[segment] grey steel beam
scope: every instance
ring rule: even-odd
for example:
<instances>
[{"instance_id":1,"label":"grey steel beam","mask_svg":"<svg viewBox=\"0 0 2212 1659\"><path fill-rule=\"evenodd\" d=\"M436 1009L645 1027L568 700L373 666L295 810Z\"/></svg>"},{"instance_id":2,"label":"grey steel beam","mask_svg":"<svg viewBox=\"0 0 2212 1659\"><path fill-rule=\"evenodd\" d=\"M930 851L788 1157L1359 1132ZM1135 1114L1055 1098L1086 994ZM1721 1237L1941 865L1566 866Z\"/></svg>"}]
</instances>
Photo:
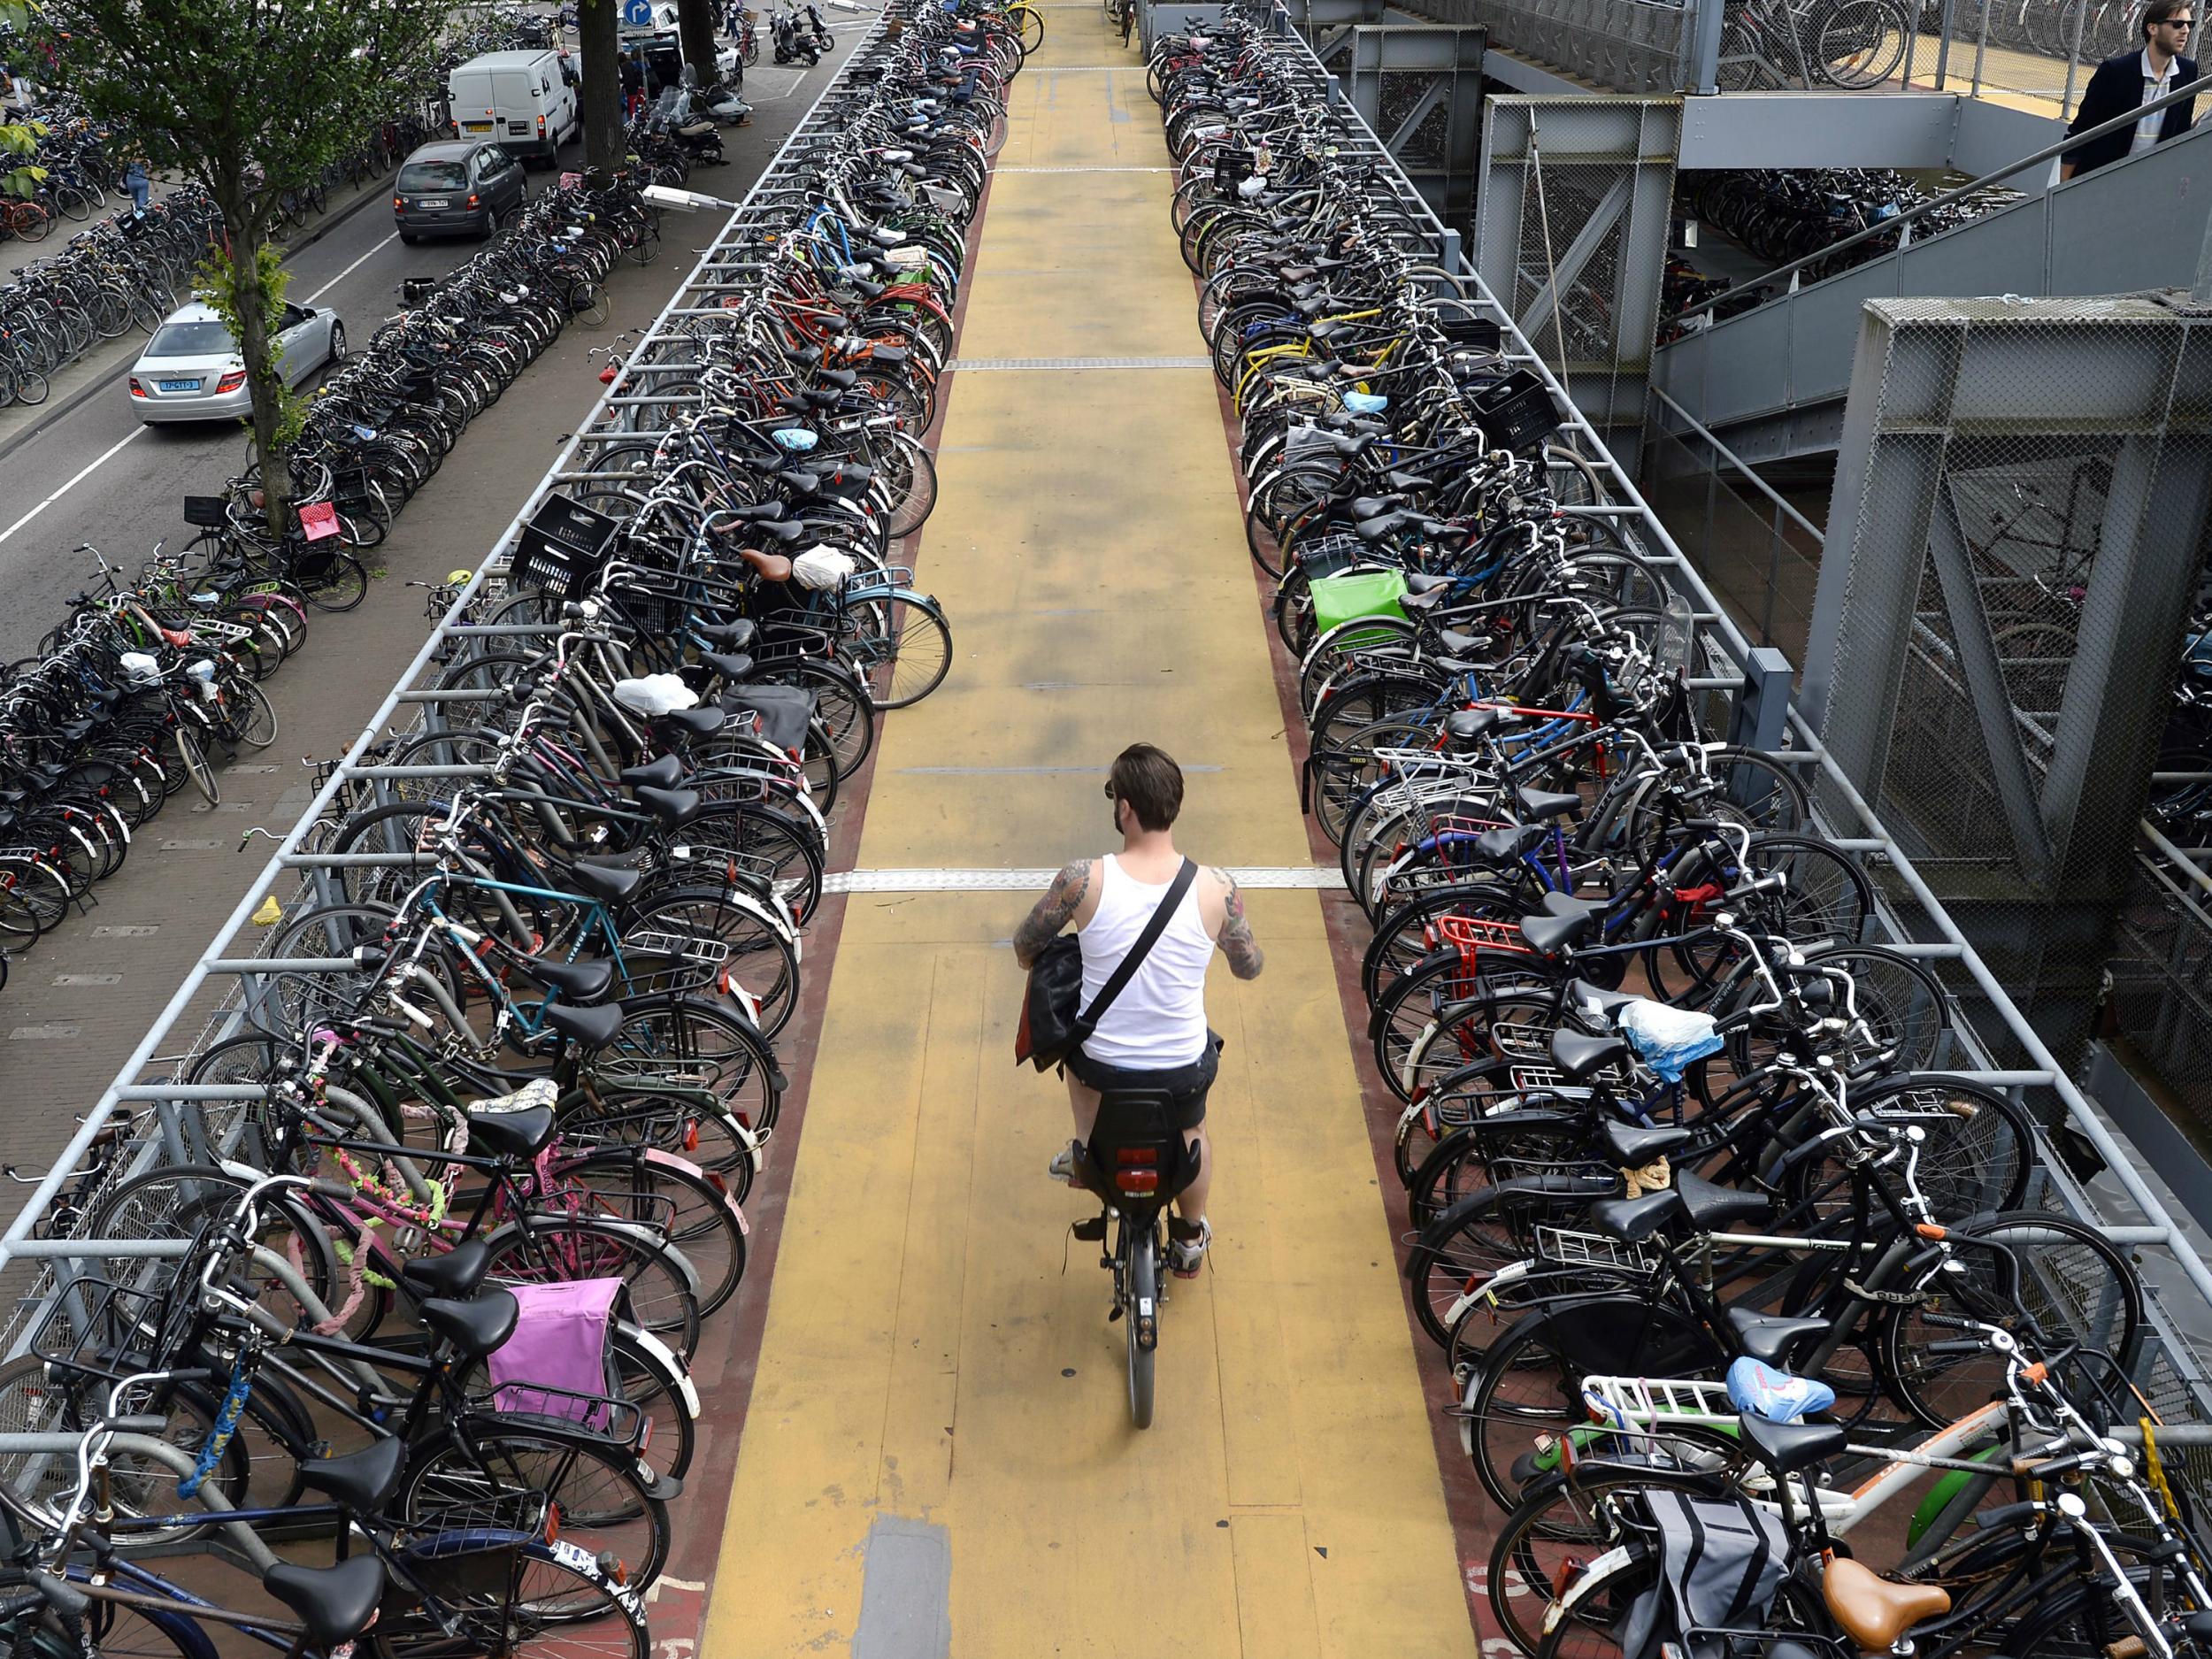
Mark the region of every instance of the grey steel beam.
<instances>
[{"instance_id":1,"label":"grey steel beam","mask_svg":"<svg viewBox=\"0 0 2212 1659\"><path fill-rule=\"evenodd\" d=\"M1899 92L1872 99L1839 96L1835 91L1737 92L1693 102L1686 111L1679 165L1683 171L1839 166L1938 169L1949 165L1960 98L1955 94Z\"/></svg>"},{"instance_id":2,"label":"grey steel beam","mask_svg":"<svg viewBox=\"0 0 2212 1659\"><path fill-rule=\"evenodd\" d=\"M1933 502L1924 531L1927 553L1938 577L1950 631L2021 871L2038 887L2047 887L2054 873L2054 848L2045 826L2037 786L2022 744L2022 738L1952 493L1940 486L1947 469L1944 450L1920 451L1935 469L1926 480ZM1896 703L1891 703L1890 718L1879 721L1885 735L1892 730ZM1893 607L1885 600L1878 626L1887 620ZM1909 585L1907 599L1918 595L1917 580Z\"/></svg>"}]
</instances>

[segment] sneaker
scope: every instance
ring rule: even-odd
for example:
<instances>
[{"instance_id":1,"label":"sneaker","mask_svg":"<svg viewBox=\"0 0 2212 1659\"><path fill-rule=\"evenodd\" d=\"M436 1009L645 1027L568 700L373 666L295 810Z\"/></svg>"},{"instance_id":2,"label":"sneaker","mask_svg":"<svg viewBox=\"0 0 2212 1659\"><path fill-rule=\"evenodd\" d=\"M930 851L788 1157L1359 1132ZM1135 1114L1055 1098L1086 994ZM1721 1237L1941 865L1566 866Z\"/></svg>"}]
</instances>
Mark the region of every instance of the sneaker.
<instances>
[{"instance_id":1,"label":"sneaker","mask_svg":"<svg viewBox=\"0 0 2212 1659\"><path fill-rule=\"evenodd\" d=\"M1170 1226L1169 1267L1177 1277L1187 1279L1198 1276L1210 1242L1210 1227L1202 1217L1194 1228L1179 1218L1171 1219Z\"/></svg>"},{"instance_id":2,"label":"sneaker","mask_svg":"<svg viewBox=\"0 0 2212 1659\"><path fill-rule=\"evenodd\" d=\"M1080 1183L1077 1171L1077 1165L1082 1150L1080 1142L1071 1139L1048 1165L1048 1172L1052 1178L1071 1187L1079 1187Z\"/></svg>"}]
</instances>

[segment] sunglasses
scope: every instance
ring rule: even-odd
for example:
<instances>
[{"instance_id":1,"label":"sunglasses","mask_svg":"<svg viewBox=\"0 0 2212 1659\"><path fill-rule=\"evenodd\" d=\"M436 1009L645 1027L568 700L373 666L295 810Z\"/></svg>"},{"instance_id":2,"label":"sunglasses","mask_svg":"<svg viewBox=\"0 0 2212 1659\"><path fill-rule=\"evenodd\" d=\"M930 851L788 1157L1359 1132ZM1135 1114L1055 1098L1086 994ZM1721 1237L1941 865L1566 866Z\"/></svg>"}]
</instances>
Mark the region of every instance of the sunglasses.
<instances>
[{"instance_id":1,"label":"sunglasses","mask_svg":"<svg viewBox=\"0 0 2212 1659\"><path fill-rule=\"evenodd\" d=\"M2170 19L2163 22L2163 27L2186 30L2193 27L2193 19Z\"/></svg>"}]
</instances>

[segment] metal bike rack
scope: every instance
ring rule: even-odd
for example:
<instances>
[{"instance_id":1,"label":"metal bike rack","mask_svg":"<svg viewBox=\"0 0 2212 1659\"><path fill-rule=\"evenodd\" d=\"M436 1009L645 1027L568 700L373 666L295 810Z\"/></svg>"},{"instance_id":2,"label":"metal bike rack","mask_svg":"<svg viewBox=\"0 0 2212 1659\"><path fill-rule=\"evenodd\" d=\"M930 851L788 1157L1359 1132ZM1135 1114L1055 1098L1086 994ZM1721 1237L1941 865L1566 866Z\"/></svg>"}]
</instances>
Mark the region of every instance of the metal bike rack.
<instances>
[{"instance_id":1,"label":"metal bike rack","mask_svg":"<svg viewBox=\"0 0 2212 1659\"><path fill-rule=\"evenodd\" d=\"M503 575L523 527L548 495L576 479L579 451L633 392L634 375L678 370L695 359L697 341L678 325L685 318L726 314L722 307L695 303L699 296L729 288L710 272L756 268L723 252L751 237L749 218L757 200L801 170L822 134L834 130L837 112L826 108L848 84L842 72L831 81L761 173L578 429L305 808L52 1165L0 1239L0 1280L15 1303L0 1357L23 1353L38 1324L95 1260L153 1257L166 1253L145 1240L35 1237L48 1210L120 1106L150 1104L152 1122L107 1168L110 1185L158 1164L220 1160L238 1150L246 1106L268 1092L259 1085L188 1085L148 1075L164 1066L178 1074L208 1048L244 1030L247 1008L271 973L349 971L352 959L227 953L249 938L253 912L272 895L294 910L301 900L326 901L334 872L413 863L421 856L408 853L333 855L307 849L308 833L348 787L382 790L393 779L480 776L479 766L378 766L366 753L388 732L437 730L444 704L495 701L503 691L439 688L434 679L496 640L553 632L533 625L481 625L465 620L488 582ZM229 981L216 1011L193 1033L186 1017L211 985ZM855 57L863 55L885 33L886 16L871 22ZM17 1265L38 1265L35 1279L25 1284ZM76 1209L89 1214L98 1195L87 1194Z\"/></svg>"}]
</instances>

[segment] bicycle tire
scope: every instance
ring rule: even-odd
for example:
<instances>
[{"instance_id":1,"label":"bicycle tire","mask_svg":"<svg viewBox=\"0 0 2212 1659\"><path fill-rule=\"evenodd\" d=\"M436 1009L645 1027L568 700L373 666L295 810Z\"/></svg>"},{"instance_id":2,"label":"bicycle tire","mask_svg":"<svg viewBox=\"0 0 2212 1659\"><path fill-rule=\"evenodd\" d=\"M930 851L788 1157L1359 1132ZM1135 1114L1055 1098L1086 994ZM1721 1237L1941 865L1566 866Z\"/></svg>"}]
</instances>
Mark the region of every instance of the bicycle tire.
<instances>
[{"instance_id":1,"label":"bicycle tire","mask_svg":"<svg viewBox=\"0 0 2212 1659\"><path fill-rule=\"evenodd\" d=\"M1126 1304L1125 1310L1127 1392L1133 1426L1144 1431L1154 1424L1156 1402L1156 1340L1158 1296L1156 1223L1125 1218L1123 1225L1132 1229L1127 1267ZM1149 1326L1141 1315L1147 1308L1151 1310ZM1148 1333L1154 1337L1149 1344L1143 1340Z\"/></svg>"},{"instance_id":2,"label":"bicycle tire","mask_svg":"<svg viewBox=\"0 0 2212 1659\"><path fill-rule=\"evenodd\" d=\"M414 1448L392 1506L400 1518L425 1531L466 1528L491 1518L496 1525L512 1512L497 1497L502 1493L541 1491L561 1506L562 1536L595 1556L611 1555L626 1568L628 1589L641 1596L666 1566L672 1531L667 1505L629 1450L584 1431L555 1425L525 1426L508 1417L490 1425L472 1416L448 1423Z\"/></svg>"},{"instance_id":3,"label":"bicycle tire","mask_svg":"<svg viewBox=\"0 0 2212 1659\"><path fill-rule=\"evenodd\" d=\"M496 1654L503 1659L587 1659L582 1650L588 1645L588 1659L649 1659L651 1640L641 1601L587 1552L532 1540L517 1549L512 1572L504 1590L457 1591L446 1585L437 1568L442 1548L472 1558L483 1548L481 1534L465 1530L414 1541L402 1557L411 1571L440 1582L442 1598L460 1628L453 1632L418 1607L384 1614L368 1635L379 1659L449 1659L455 1654Z\"/></svg>"}]
</instances>

